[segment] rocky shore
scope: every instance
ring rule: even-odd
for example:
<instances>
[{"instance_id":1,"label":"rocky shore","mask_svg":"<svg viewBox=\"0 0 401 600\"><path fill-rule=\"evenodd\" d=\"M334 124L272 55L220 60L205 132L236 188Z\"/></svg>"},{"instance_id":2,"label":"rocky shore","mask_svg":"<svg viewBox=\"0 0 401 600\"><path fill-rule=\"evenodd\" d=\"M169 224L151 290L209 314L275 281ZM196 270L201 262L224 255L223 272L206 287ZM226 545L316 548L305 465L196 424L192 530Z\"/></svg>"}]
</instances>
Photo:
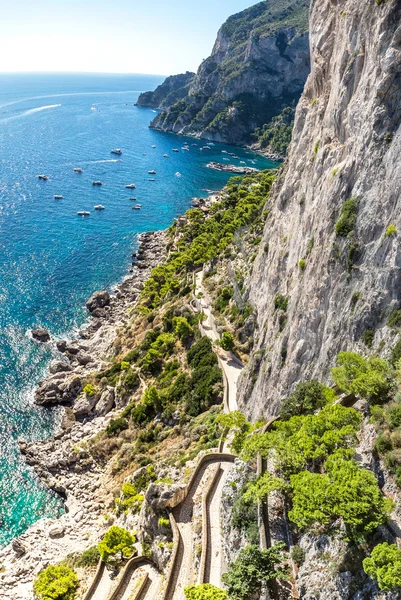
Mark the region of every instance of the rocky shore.
<instances>
[{"instance_id":1,"label":"rocky shore","mask_svg":"<svg viewBox=\"0 0 401 600\"><path fill-rule=\"evenodd\" d=\"M248 174L257 173L261 171L257 168L237 166L230 164L224 164L216 162L209 162L206 166L208 168L220 171L229 172L236 174L244 175Z\"/></svg>"},{"instance_id":2,"label":"rocky shore","mask_svg":"<svg viewBox=\"0 0 401 600\"><path fill-rule=\"evenodd\" d=\"M55 358L49 367L49 375L40 382L35 394L35 403L44 406L61 405L63 413L59 429L51 439L34 443L19 442L22 453L44 483L61 497L65 513L58 519L42 519L0 551L0 587L2 600L26 600L32 598L32 582L37 573L49 564L59 561L74 552L81 552L97 542L113 521L107 514L114 505L113 494L107 488L107 475L85 450L85 442L105 428L120 406L114 388L106 385L99 394L91 396L82 393L84 380L89 373L98 372L106 368L107 360L113 355L119 328L123 327L152 269L166 258L166 231L144 233L139 236L139 248L132 256L132 267L127 277L111 294L106 291L97 292L88 300L87 307L92 318L73 340L55 340L44 330L31 332L36 343L47 343L53 345Z\"/></svg>"}]
</instances>

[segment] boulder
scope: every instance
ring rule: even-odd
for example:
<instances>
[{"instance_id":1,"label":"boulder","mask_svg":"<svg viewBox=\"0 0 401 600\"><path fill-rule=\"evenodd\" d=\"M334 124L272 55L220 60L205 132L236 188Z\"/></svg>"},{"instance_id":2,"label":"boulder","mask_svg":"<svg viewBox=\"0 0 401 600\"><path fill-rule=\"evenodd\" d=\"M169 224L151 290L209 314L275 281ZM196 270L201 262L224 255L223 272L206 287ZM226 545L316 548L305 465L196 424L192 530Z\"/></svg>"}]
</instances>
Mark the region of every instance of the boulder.
<instances>
[{"instance_id":1,"label":"boulder","mask_svg":"<svg viewBox=\"0 0 401 600\"><path fill-rule=\"evenodd\" d=\"M12 541L11 545L14 552L17 558L19 558L26 554L27 551L26 548L21 541L17 538Z\"/></svg>"},{"instance_id":2,"label":"boulder","mask_svg":"<svg viewBox=\"0 0 401 600\"><path fill-rule=\"evenodd\" d=\"M145 495L146 503L151 507L153 511L159 512L168 508L173 508L179 504L184 498L186 486L185 484L161 484L151 483L148 488Z\"/></svg>"},{"instance_id":3,"label":"boulder","mask_svg":"<svg viewBox=\"0 0 401 600\"><path fill-rule=\"evenodd\" d=\"M60 372L47 378L41 382L35 392L35 403L40 405L47 406L61 403L72 402L78 396L82 389L82 381L78 376L72 375L68 372Z\"/></svg>"},{"instance_id":4,"label":"boulder","mask_svg":"<svg viewBox=\"0 0 401 600\"><path fill-rule=\"evenodd\" d=\"M86 353L81 350L80 350L76 356L77 361L82 365L86 365L92 362L93 362L93 358L87 353Z\"/></svg>"},{"instance_id":5,"label":"boulder","mask_svg":"<svg viewBox=\"0 0 401 600\"><path fill-rule=\"evenodd\" d=\"M65 536L64 535L64 528L61 524L57 523L49 527L48 532L49 537L53 538L57 538Z\"/></svg>"},{"instance_id":6,"label":"boulder","mask_svg":"<svg viewBox=\"0 0 401 600\"><path fill-rule=\"evenodd\" d=\"M110 303L110 294L106 291L96 291L87 302L86 305L87 308L91 313L98 308L103 308Z\"/></svg>"},{"instance_id":7,"label":"boulder","mask_svg":"<svg viewBox=\"0 0 401 600\"><path fill-rule=\"evenodd\" d=\"M50 335L48 331L42 328L37 328L39 329L31 330L31 332L33 339L42 343L45 343L50 341Z\"/></svg>"},{"instance_id":8,"label":"boulder","mask_svg":"<svg viewBox=\"0 0 401 600\"><path fill-rule=\"evenodd\" d=\"M55 360L50 363L49 369L50 373L55 374L61 372L68 372L72 370L72 369L71 365L67 362L59 360Z\"/></svg>"},{"instance_id":9,"label":"boulder","mask_svg":"<svg viewBox=\"0 0 401 600\"><path fill-rule=\"evenodd\" d=\"M115 395L114 388L110 387L104 390L99 400L96 404L96 414L99 416L103 416L107 414L114 407L115 403Z\"/></svg>"},{"instance_id":10,"label":"boulder","mask_svg":"<svg viewBox=\"0 0 401 600\"><path fill-rule=\"evenodd\" d=\"M89 396L85 395L77 398L76 402L74 403L73 410L74 416L78 417L87 415L92 412L96 404L100 400L98 395Z\"/></svg>"},{"instance_id":11,"label":"boulder","mask_svg":"<svg viewBox=\"0 0 401 600\"><path fill-rule=\"evenodd\" d=\"M67 342L64 340L58 340L56 343L56 345L57 349L61 352L65 352L67 346Z\"/></svg>"}]
</instances>

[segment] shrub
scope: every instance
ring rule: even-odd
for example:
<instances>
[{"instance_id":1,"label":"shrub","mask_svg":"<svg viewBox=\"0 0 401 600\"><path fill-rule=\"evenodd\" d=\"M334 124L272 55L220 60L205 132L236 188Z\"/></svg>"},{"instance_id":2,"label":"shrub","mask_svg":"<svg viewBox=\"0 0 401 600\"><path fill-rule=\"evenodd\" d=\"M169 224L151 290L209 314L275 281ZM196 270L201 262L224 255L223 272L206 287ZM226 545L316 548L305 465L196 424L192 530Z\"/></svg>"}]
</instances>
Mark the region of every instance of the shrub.
<instances>
[{"instance_id":1,"label":"shrub","mask_svg":"<svg viewBox=\"0 0 401 600\"><path fill-rule=\"evenodd\" d=\"M126 530L117 526L112 526L105 534L102 541L98 545L98 549L101 557L104 562L110 562L111 557L115 557L118 562L122 561L124 557L129 557L132 553L136 539L134 535L132 535Z\"/></svg>"},{"instance_id":2,"label":"shrub","mask_svg":"<svg viewBox=\"0 0 401 600\"><path fill-rule=\"evenodd\" d=\"M401 358L401 339L400 339L393 348L391 358L391 362L394 366Z\"/></svg>"},{"instance_id":3,"label":"shrub","mask_svg":"<svg viewBox=\"0 0 401 600\"><path fill-rule=\"evenodd\" d=\"M228 600L228 596L226 591L216 587L211 584L203 584L196 586L192 585L185 588L184 591L186 600Z\"/></svg>"},{"instance_id":4,"label":"shrub","mask_svg":"<svg viewBox=\"0 0 401 600\"><path fill-rule=\"evenodd\" d=\"M40 572L33 585L34 592L37 597L44 600L72 600L74 597L79 584L77 575L70 567L62 565L50 565L44 570Z\"/></svg>"},{"instance_id":5,"label":"shrub","mask_svg":"<svg viewBox=\"0 0 401 600\"><path fill-rule=\"evenodd\" d=\"M280 413L282 419L287 420L293 416L313 413L318 409L322 408L330 401L334 400L335 396L334 391L315 380L301 382L297 385L295 390L288 398L284 399Z\"/></svg>"},{"instance_id":6,"label":"shrub","mask_svg":"<svg viewBox=\"0 0 401 600\"><path fill-rule=\"evenodd\" d=\"M399 427L401 424L401 405L396 405L389 410L388 413L389 420L392 427L395 428Z\"/></svg>"},{"instance_id":7,"label":"shrub","mask_svg":"<svg viewBox=\"0 0 401 600\"><path fill-rule=\"evenodd\" d=\"M259 538L258 513L257 504L251 500L247 500L244 496L245 486L240 492L233 504L232 519L232 526L238 529L245 534L247 542L252 545L259 545Z\"/></svg>"},{"instance_id":8,"label":"shrub","mask_svg":"<svg viewBox=\"0 0 401 600\"><path fill-rule=\"evenodd\" d=\"M226 587L230 600L248 600L254 596L259 597L264 586L269 584L273 579L287 579L287 569L281 566L285 560L285 556L283 552L284 544L279 543L272 547L266 550L262 550L257 546L247 546L240 551L235 561L230 564L228 571L222 576L222 580Z\"/></svg>"},{"instance_id":9,"label":"shrub","mask_svg":"<svg viewBox=\"0 0 401 600\"><path fill-rule=\"evenodd\" d=\"M132 369L128 369L125 376L123 381L124 387L128 390L132 390L138 387L140 380L138 372Z\"/></svg>"},{"instance_id":10,"label":"shrub","mask_svg":"<svg viewBox=\"0 0 401 600\"><path fill-rule=\"evenodd\" d=\"M394 309L391 313L388 319L388 326L393 328L401 326L401 309Z\"/></svg>"},{"instance_id":11,"label":"shrub","mask_svg":"<svg viewBox=\"0 0 401 600\"><path fill-rule=\"evenodd\" d=\"M355 394L367 399L374 400L384 400L388 397L393 385L392 379L393 375L392 370L389 364L386 360L375 357L366 358L354 352L340 352L337 359L337 367L330 370L335 383L343 392Z\"/></svg>"},{"instance_id":12,"label":"shrub","mask_svg":"<svg viewBox=\"0 0 401 600\"><path fill-rule=\"evenodd\" d=\"M110 437L115 435L128 428L128 423L126 419L123 417L121 417L116 419L112 419L106 428L106 434Z\"/></svg>"},{"instance_id":13,"label":"shrub","mask_svg":"<svg viewBox=\"0 0 401 600\"><path fill-rule=\"evenodd\" d=\"M85 395L90 397L94 396L96 392L95 387L91 384L86 384L83 390L85 394Z\"/></svg>"},{"instance_id":14,"label":"shrub","mask_svg":"<svg viewBox=\"0 0 401 600\"><path fill-rule=\"evenodd\" d=\"M217 358L212 348L212 344L209 338L204 335L200 340L193 344L187 354L187 360L189 364L193 369L198 367L209 366L213 366L217 364Z\"/></svg>"},{"instance_id":15,"label":"shrub","mask_svg":"<svg viewBox=\"0 0 401 600\"><path fill-rule=\"evenodd\" d=\"M233 335L229 332L223 332L222 335L220 342L220 346L226 351L231 351L234 349L235 345L235 341Z\"/></svg>"},{"instance_id":16,"label":"shrub","mask_svg":"<svg viewBox=\"0 0 401 600\"><path fill-rule=\"evenodd\" d=\"M288 299L283 295L279 294L275 296L274 303L275 310L280 310L287 311L288 305Z\"/></svg>"},{"instance_id":17,"label":"shrub","mask_svg":"<svg viewBox=\"0 0 401 600\"><path fill-rule=\"evenodd\" d=\"M244 414L239 411L234 411L230 413L218 415L215 422L223 428L223 435L226 434L224 430L233 431L234 435L230 447L235 453L241 453L245 439L252 429L252 425L247 420Z\"/></svg>"},{"instance_id":18,"label":"shrub","mask_svg":"<svg viewBox=\"0 0 401 600\"><path fill-rule=\"evenodd\" d=\"M351 197L345 201L341 209L340 215L335 227L335 232L337 236L348 236L355 227L357 219L358 205L358 201L355 197Z\"/></svg>"},{"instance_id":19,"label":"shrub","mask_svg":"<svg viewBox=\"0 0 401 600\"><path fill-rule=\"evenodd\" d=\"M393 446L390 438L387 434L381 433L380 433L377 438L374 447L377 453L380 454L384 454L392 450Z\"/></svg>"},{"instance_id":20,"label":"shrub","mask_svg":"<svg viewBox=\"0 0 401 600\"><path fill-rule=\"evenodd\" d=\"M171 526L170 521L169 519L164 517L160 517L158 520L158 525L161 527L166 528L170 528Z\"/></svg>"},{"instance_id":21,"label":"shrub","mask_svg":"<svg viewBox=\"0 0 401 600\"><path fill-rule=\"evenodd\" d=\"M375 330L373 329L366 329L362 335L362 340L369 349L371 349L372 348L375 334Z\"/></svg>"},{"instance_id":22,"label":"shrub","mask_svg":"<svg viewBox=\"0 0 401 600\"><path fill-rule=\"evenodd\" d=\"M306 267L306 261L305 259L301 259L298 264L299 269L302 271L304 271Z\"/></svg>"},{"instance_id":23,"label":"shrub","mask_svg":"<svg viewBox=\"0 0 401 600\"><path fill-rule=\"evenodd\" d=\"M130 363L125 361L121 361L121 371L126 370L130 368Z\"/></svg>"},{"instance_id":24,"label":"shrub","mask_svg":"<svg viewBox=\"0 0 401 600\"><path fill-rule=\"evenodd\" d=\"M387 591L395 591L401 589L401 550L394 544L391 545L386 542L376 545L370 556L363 560L363 568L366 574L377 582L380 590Z\"/></svg>"},{"instance_id":25,"label":"shrub","mask_svg":"<svg viewBox=\"0 0 401 600\"><path fill-rule=\"evenodd\" d=\"M291 553L291 557L294 562L300 567L303 563L305 559L305 552L299 545L296 545L292 548Z\"/></svg>"},{"instance_id":26,"label":"shrub","mask_svg":"<svg viewBox=\"0 0 401 600\"><path fill-rule=\"evenodd\" d=\"M393 236L397 234L397 230L395 225L394 224L390 224L387 228L385 233L385 237L389 237Z\"/></svg>"},{"instance_id":27,"label":"shrub","mask_svg":"<svg viewBox=\"0 0 401 600\"><path fill-rule=\"evenodd\" d=\"M301 529L307 529L317 523L327 526L339 518L342 518L350 538L356 540L363 536L373 533L378 526L386 522L394 504L391 500L385 499L379 488L374 473L359 467L355 461L347 460L333 456L326 461L326 475L305 471L291 477L291 483L293 490L293 505L288 517Z\"/></svg>"},{"instance_id":28,"label":"shrub","mask_svg":"<svg viewBox=\"0 0 401 600\"><path fill-rule=\"evenodd\" d=\"M184 340L188 338L193 335L193 328L185 317L174 317L172 321L175 333L180 340Z\"/></svg>"},{"instance_id":29,"label":"shrub","mask_svg":"<svg viewBox=\"0 0 401 600\"><path fill-rule=\"evenodd\" d=\"M79 558L77 564L78 567L95 566L99 562L100 556L99 550L98 550L97 546L93 546L83 552Z\"/></svg>"}]
</instances>

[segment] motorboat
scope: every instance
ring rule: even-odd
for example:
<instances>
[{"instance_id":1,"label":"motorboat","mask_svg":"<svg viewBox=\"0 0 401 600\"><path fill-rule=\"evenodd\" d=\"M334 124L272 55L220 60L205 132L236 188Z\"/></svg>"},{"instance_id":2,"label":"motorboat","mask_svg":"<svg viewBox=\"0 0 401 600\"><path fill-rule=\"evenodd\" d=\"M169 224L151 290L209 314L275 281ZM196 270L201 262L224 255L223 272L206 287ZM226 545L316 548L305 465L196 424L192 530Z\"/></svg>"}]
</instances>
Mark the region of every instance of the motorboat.
<instances>
[{"instance_id":1,"label":"motorboat","mask_svg":"<svg viewBox=\"0 0 401 600\"><path fill-rule=\"evenodd\" d=\"M135 210L140 210L142 206L141 204L138 204L134 206L131 208Z\"/></svg>"},{"instance_id":2,"label":"motorboat","mask_svg":"<svg viewBox=\"0 0 401 600\"><path fill-rule=\"evenodd\" d=\"M64 197L61 195L54 195L54 199L59 200L59 199L63 199Z\"/></svg>"},{"instance_id":3,"label":"motorboat","mask_svg":"<svg viewBox=\"0 0 401 600\"><path fill-rule=\"evenodd\" d=\"M38 179L41 180L45 181L49 179L48 178L47 175L43 174L39 174L41 175L38 175Z\"/></svg>"},{"instance_id":4,"label":"motorboat","mask_svg":"<svg viewBox=\"0 0 401 600\"><path fill-rule=\"evenodd\" d=\"M152 148L156 148L156 145L152 145Z\"/></svg>"},{"instance_id":5,"label":"motorboat","mask_svg":"<svg viewBox=\"0 0 401 600\"><path fill-rule=\"evenodd\" d=\"M95 186L101 186L104 184L101 181L97 180L93 181L92 180L92 185Z\"/></svg>"},{"instance_id":6,"label":"motorboat","mask_svg":"<svg viewBox=\"0 0 401 600\"><path fill-rule=\"evenodd\" d=\"M79 173L79 174L83 173L83 169L81 168L75 168L73 169L75 173Z\"/></svg>"},{"instance_id":7,"label":"motorboat","mask_svg":"<svg viewBox=\"0 0 401 600\"><path fill-rule=\"evenodd\" d=\"M176 172L175 175L177 177L181 177L182 176L180 172Z\"/></svg>"},{"instance_id":8,"label":"motorboat","mask_svg":"<svg viewBox=\"0 0 401 600\"><path fill-rule=\"evenodd\" d=\"M135 201L138 199L135 197L131 197L130 196L129 201Z\"/></svg>"},{"instance_id":9,"label":"motorboat","mask_svg":"<svg viewBox=\"0 0 401 600\"><path fill-rule=\"evenodd\" d=\"M99 204L100 205L96 205L94 208L95 210L100 211L105 209L105 207L103 205Z\"/></svg>"},{"instance_id":10,"label":"motorboat","mask_svg":"<svg viewBox=\"0 0 401 600\"><path fill-rule=\"evenodd\" d=\"M189 147L183 146L185 147L180 148L185 151L189 151L190 150Z\"/></svg>"},{"instance_id":11,"label":"motorboat","mask_svg":"<svg viewBox=\"0 0 401 600\"><path fill-rule=\"evenodd\" d=\"M210 150L211 148L211 147L207 145L202 147L204 148L202 149L206 150Z\"/></svg>"},{"instance_id":12,"label":"motorboat","mask_svg":"<svg viewBox=\"0 0 401 600\"><path fill-rule=\"evenodd\" d=\"M167 154L163 154L164 159L165 158L169 158L169 155Z\"/></svg>"},{"instance_id":13,"label":"motorboat","mask_svg":"<svg viewBox=\"0 0 401 600\"><path fill-rule=\"evenodd\" d=\"M128 189L136 189L136 185L132 183L132 184L125 185L125 188Z\"/></svg>"},{"instance_id":14,"label":"motorboat","mask_svg":"<svg viewBox=\"0 0 401 600\"><path fill-rule=\"evenodd\" d=\"M174 153L175 152L178 153L179 151L179 149L174 148L172 149Z\"/></svg>"},{"instance_id":15,"label":"motorboat","mask_svg":"<svg viewBox=\"0 0 401 600\"><path fill-rule=\"evenodd\" d=\"M120 148L116 148L116 149L111 150L111 154L120 155L122 155L122 150Z\"/></svg>"},{"instance_id":16,"label":"motorboat","mask_svg":"<svg viewBox=\"0 0 401 600\"><path fill-rule=\"evenodd\" d=\"M153 178L150 178L149 181L154 182L157 180Z\"/></svg>"},{"instance_id":17,"label":"motorboat","mask_svg":"<svg viewBox=\"0 0 401 600\"><path fill-rule=\"evenodd\" d=\"M156 171L154 170L149 170L148 173L150 175L156 175Z\"/></svg>"},{"instance_id":18,"label":"motorboat","mask_svg":"<svg viewBox=\"0 0 401 600\"><path fill-rule=\"evenodd\" d=\"M77 214L79 216L90 216L90 212L88 211L78 211Z\"/></svg>"}]
</instances>

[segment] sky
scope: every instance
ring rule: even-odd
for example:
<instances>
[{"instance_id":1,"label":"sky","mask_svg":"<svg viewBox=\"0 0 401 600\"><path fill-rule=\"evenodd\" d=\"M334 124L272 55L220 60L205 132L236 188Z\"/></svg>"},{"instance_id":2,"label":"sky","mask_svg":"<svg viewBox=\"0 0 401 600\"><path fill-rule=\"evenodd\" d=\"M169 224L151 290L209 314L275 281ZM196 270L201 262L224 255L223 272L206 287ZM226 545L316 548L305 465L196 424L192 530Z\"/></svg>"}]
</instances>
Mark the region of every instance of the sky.
<instances>
[{"instance_id":1,"label":"sky","mask_svg":"<svg viewBox=\"0 0 401 600\"><path fill-rule=\"evenodd\" d=\"M190 70L195 71L202 60L210 54L218 30L227 17L255 4L256 0L54 0L0 0L0 72L71 71L115 73L143 73L169 75Z\"/></svg>"}]
</instances>

